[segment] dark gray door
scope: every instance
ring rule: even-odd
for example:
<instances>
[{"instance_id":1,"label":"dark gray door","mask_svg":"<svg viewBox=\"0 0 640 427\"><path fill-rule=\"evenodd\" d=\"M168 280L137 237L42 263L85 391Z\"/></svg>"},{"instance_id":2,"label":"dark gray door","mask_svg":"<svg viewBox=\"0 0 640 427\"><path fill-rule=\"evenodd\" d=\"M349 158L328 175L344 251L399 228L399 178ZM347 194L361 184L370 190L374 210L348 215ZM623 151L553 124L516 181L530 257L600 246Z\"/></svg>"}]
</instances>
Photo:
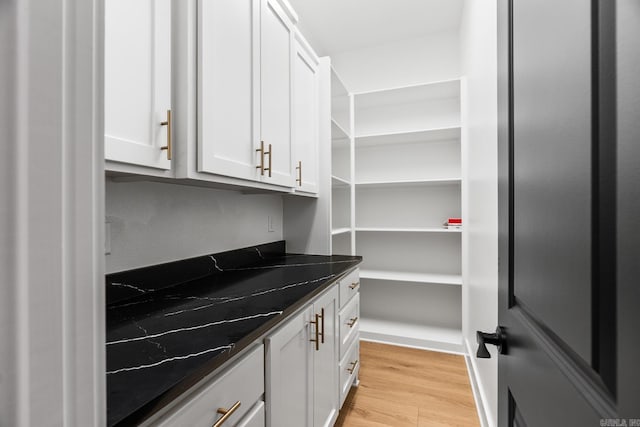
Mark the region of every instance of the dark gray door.
<instances>
[{"instance_id":1,"label":"dark gray door","mask_svg":"<svg viewBox=\"0 0 640 427\"><path fill-rule=\"evenodd\" d=\"M640 425L640 0L499 0L499 60L500 270L499 321L506 334L506 353L499 356L499 422L501 426L569 426Z\"/></svg>"}]
</instances>

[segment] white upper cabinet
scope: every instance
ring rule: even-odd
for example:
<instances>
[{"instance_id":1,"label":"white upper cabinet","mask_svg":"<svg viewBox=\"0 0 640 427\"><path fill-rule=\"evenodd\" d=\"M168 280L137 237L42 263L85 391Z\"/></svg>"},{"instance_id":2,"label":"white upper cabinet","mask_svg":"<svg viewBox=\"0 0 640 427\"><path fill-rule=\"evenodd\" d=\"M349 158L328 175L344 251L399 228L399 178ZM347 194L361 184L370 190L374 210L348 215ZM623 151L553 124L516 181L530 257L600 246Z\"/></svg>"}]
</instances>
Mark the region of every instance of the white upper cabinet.
<instances>
[{"instance_id":1,"label":"white upper cabinet","mask_svg":"<svg viewBox=\"0 0 640 427\"><path fill-rule=\"evenodd\" d=\"M312 193L318 193L318 165L319 117L319 60L299 34L296 34L294 48L293 95L293 118L292 127L296 173L296 190Z\"/></svg>"},{"instance_id":2,"label":"white upper cabinet","mask_svg":"<svg viewBox=\"0 0 640 427\"><path fill-rule=\"evenodd\" d=\"M165 170L171 169L170 131L172 122L168 117L171 106L171 0L142 0L133 2L124 0L107 0L105 4L105 158L109 160Z\"/></svg>"},{"instance_id":3,"label":"white upper cabinet","mask_svg":"<svg viewBox=\"0 0 640 427\"><path fill-rule=\"evenodd\" d=\"M254 29L259 21L260 0L199 0L198 16L198 171L252 180L258 180L259 172L256 168L260 154L255 151L259 144L258 132L260 115L259 104L260 71L259 66L259 35Z\"/></svg>"},{"instance_id":4,"label":"white upper cabinet","mask_svg":"<svg viewBox=\"0 0 640 427\"><path fill-rule=\"evenodd\" d=\"M265 146L265 167L270 169L264 173L266 182L289 187L293 187L295 183L295 169L292 146L291 128L292 102L292 69L293 25L290 19L280 5L274 0L261 0L261 23L260 27L261 41L260 67L261 83L261 139Z\"/></svg>"},{"instance_id":5,"label":"white upper cabinet","mask_svg":"<svg viewBox=\"0 0 640 427\"><path fill-rule=\"evenodd\" d=\"M199 0L192 2L173 2L169 0L140 0L132 3L121 0L108 0L105 4L105 152L107 171L181 179L184 183L205 181L236 188L257 188L288 193L294 190L309 194L318 193L319 98L319 60L301 36L295 36L296 15L286 0Z\"/></svg>"}]
</instances>

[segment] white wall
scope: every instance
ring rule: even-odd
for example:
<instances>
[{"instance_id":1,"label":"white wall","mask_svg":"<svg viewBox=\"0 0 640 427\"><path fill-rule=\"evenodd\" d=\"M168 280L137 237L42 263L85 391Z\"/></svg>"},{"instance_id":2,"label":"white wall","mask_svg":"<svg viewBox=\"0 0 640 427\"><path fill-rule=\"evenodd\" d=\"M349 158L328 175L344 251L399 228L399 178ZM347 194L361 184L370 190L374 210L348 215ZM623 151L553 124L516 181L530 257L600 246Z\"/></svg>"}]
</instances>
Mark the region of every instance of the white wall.
<instances>
[{"instance_id":1,"label":"white wall","mask_svg":"<svg viewBox=\"0 0 640 427\"><path fill-rule=\"evenodd\" d=\"M122 182L106 181L106 218L111 224L111 254L106 256L106 269L108 273L161 263L273 241L282 240L283 207L282 196L269 194L247 195L239 192L152 182ZM268 232L268 216L272 217L274 232Z\"/></svg>"},{"instance_id":2,"label":"white wall","mask_svg":"<svg viewBox=\"0 0 640 427\"><path fill-rule=\"evenodd\" d=\"M333 66L349 91L354 92L368 91L398 86L403 86L433 81L452 79L460 76L459 33L455 30L418 38L388 43L373 47L338 53L331 56Z\"/></svg>"},{"instance_id":3,"label":"white wall","mask_svg":"<svg viewBox=\"0 0 640 427\"><path fill-rule=\"evenodd\" d=\"M466 0L463 12L460 34L462 71L466 78L466 88L463 92L463 121L464 125L462 137L463 189L462 213L466 231L463 236L463 334L475 377L475 384L482 399L487 425L497 426L497 356L494 346L489 349L492 355L491 359L479 359L475 357L476 345L475 334L477 330L493 332L498 323L497 315L498 309L497 182L497 0Z\"/></svg>"}]
</instances>

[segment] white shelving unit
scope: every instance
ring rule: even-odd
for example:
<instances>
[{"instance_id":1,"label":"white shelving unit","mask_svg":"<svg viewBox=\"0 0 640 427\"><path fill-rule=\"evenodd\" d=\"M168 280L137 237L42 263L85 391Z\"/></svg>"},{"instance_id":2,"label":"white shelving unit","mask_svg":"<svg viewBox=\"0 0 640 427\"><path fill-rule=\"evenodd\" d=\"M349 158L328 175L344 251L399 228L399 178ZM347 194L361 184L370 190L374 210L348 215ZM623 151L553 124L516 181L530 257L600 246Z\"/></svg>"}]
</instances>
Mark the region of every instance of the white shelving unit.
<instances>
[{"instance_id":1,"label":"white shelving unit","mask_svg":"<svg viewBox=\"0 0 640 427\"><path fill-rule=\"evenodd\" d=\"M376 280L383 280L414 283L453 285L462 286L462 275L444 274L427 274L379 270L361 270L360 275L361 278Z\"/></svg>"},{"instance_id":2,"label":"white shelving unit","mask_svg":"<svg viewBox=\"0 0 640 427\"><path fill-rule=\"evenodd\" d=\"M360 329L361 339L407 346L431 349L441 351L459 353L462 339L462 334L460 328L453 328L419 325L412 321L408 322L403 322L388 320L384 320L373 318L365 318L364 313L360 323Z\"/></svg>"},{"instance_id":3,"label":"white shelving unit","mask_svg":"<svg viewBox=\"0 0 640 427\"><path fill-rule=\"evenodd\" d=\"M379 227L356 227L356 231L367 232L399 232L422 233L459 233L463 230L459 229L449 229L441 227L427 227L419 228L421 227L405 228Z\"/></svg>"},{"instance_id":4,"label":"white shelving unit","mask_svg":"<svg viewBox=\"0 0 640 427\"><path fill-rule=\"evenodd\" d=\"M353 206L355 253L364 257L361 273L361 339L454 352L462 352L461 313L462 278L461 271L462 229L445 229L444 223L448 217L459 217L461 213L461 136L460 79L456 79L406 87L402 87L353 95L353 176L350 182L355 197ZM341 154L335 151L334 160Z\"/></svg>"},{"instance_id":5,"label":"white shelving unit","mask_svg":"<svg viewBox=\"0 0 640 427\"><path fill-rule=\"evenodd\" d=\"M353 97L347 90L338 75L332 68L331 73L331 206L331 253L353 255L355 250L355 229L354 200L355 196L354 179L354 144Z\"/></svg>"},{"instance_id":6,"label":"white shelving unit","mask_svg":"<svg viewBox=\"0 0 640 427\"><path fill-rule=\"evenodd\" d=\"M349 233L351 232L351 228L349 227L346 227L342 228L332 229L332 236L339 235L345 233Z\"/></svg>"},{"instance_id":7,"label":"white shelving unit","mask_svg":"<svg viewBox=\"0 0 640 427\"><path fill-rule=\"evenodd\" d=\"M461 178L432 178L430 179L422 179L400 180L390 180L368 181L362 181L354 183L358 186L381 187L410 186L414 186L452 184L461 184Z\"/></svg>"},{"instance_id":8,"label":"white shelving unit","mask_svg":"<svg viewBox=\"0 0 640 427\"><path fill-rule=\"evenodd\" d=\"M350 181L339 177L337 176L332 176L332 186L335 187L350 187L351 185Z\"/></svg>"},{"instance_id":9,"label":"white shelving unit","mask_svg":"<svg viewBox=\"0 0 640 427\"><path fill-rule=\"evenodd\" d=\"M350 138L350 132L347 132L343 126L334 119L332 118L331 122L332 138L332 142L337 145L347 142Z\"/></svg>"}]
</instances>

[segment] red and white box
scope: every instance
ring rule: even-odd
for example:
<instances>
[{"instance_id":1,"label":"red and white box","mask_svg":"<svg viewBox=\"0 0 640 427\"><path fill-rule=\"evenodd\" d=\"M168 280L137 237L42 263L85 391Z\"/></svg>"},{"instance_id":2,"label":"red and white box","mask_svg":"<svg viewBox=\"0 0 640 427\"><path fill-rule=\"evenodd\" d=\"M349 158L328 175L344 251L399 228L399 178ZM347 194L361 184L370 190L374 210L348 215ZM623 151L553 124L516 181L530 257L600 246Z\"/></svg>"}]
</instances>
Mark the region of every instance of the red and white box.
<instances>
[{"instance_id":1,"label":"red and white box","mask_svg":"<svg viewBox=\"0 0 640 427\"><path fill-rule=\"evenodd\" d=\"M462 219L460 218L448 218L447 222L445 224L446 228L449 229L461 229L462 225Z\"/></svg>"}]
</instances>

